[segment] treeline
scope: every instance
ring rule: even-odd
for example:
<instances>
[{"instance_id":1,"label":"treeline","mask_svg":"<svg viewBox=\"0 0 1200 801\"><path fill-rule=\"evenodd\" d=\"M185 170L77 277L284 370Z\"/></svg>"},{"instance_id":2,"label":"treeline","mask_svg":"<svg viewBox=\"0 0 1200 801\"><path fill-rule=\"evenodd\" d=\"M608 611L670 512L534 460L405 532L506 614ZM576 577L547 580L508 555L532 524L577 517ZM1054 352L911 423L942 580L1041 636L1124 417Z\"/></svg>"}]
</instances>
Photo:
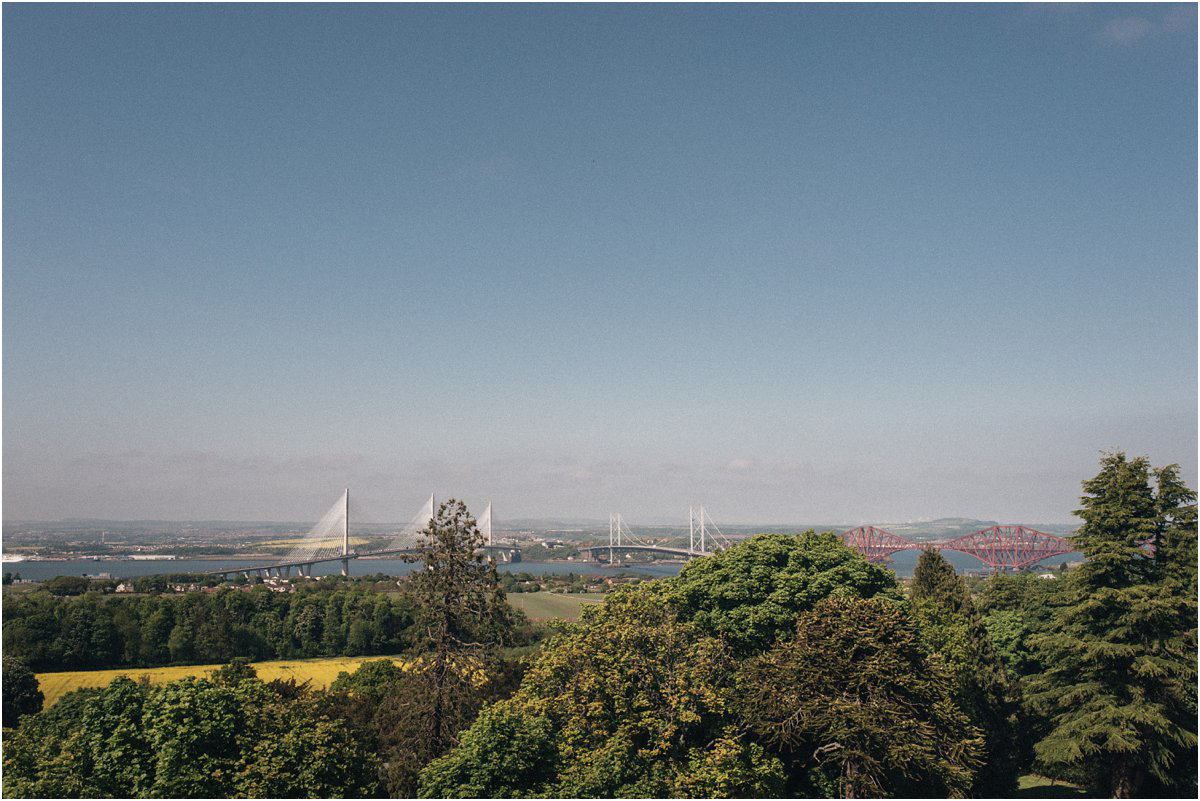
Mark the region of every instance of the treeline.
<instances>
[{"instance_id":1,"label":"treeline","mask_svg":"<svg viewBox=\"0 0 1200 801\"><path fill-rule=\"evenodd\" d=\"M1092 796L1196 797L1196 495L1169 468L1155 469L1114 452L1084 487L1076 545L1087 561L1060 579L997 576L983 583L975 596L938 552L924 552L907 593L889 569L868 563L829 534L765 534L684 567L679 576L616 590L574 625L564 625L521 665L501 658L519 625L492 569L476 561L479 533L461 503L443 504L425 536L421 569L409 581L415 613L406 631L416 659L403 670L378 661L340 678L326 694L257 682L235 664L219 677L146 688L124 682L70 697L77 726L51 711L26 715L5 737L5 793L62 796L284 796L387 795L393 797L1001 797L1014 795L1020 775L1032 771L1082 786ZM292 725L258 720L260 707ZM17 691L36 709L35 687Z\"/></svg>"},{"instance_id":2,"label":"treeline","mask_svg":"<svg viewBox=\"0 0 1200 801\"><path fill-rule=\"evenodd\" d=\"M5 796L25 798L65 797L86 798L362 797L379 794L378 759L343 719L330 719L318 694L289 682L259 682L248 667L235 664L209 678L191 678L152 687L121 676L105 688L74 691L48 710L25 720L18 731L6 736L4 746Z\"/></svg>"},{"instance_id":3,"label":"treeline","mask_svg":"<svg viewBox=\"0 0 1200 801\"><path fill-rule=\"evenodd\" d=\"M105 595L92 591L76 597L59 597L41 591L6 598L3 609L3 642L5 655L16 657L38 671L190 664L223 663L237 656L257 660L344 655L351 656L400 653L413 645L408 633L417 612L417 603L409 593L378 593L363 583L343 583L328 587L307 587L295 593L278 593L260 585L247 592L224 588L212 593L135 596Z\"/></svg>"},{"instance_id":4,"label":"treeline","mask_svg":"<svg viewBox=\"0 0 1200 801\"><path fill-rule=\"evenodd\" d=\"M276 597L272 592L195 594L178 599L107 599L89 593L69 609L95 612L114 600L113 610L133 610L127 601L147 602L148 621L168 610L176 619L169 631L200 631L223 619L233 632L243 628L238 619L274 632L288 648L334 649L355 641L360 622L380 619L380 630L405 637L410 650L404 670L387 660L368 662L352 675L343 673L327 692L280 681L262 683L245 660L235 660L208 679L191 678L156 686L119 677L106 688L74 691L43 713L34 675L5 655L4 785L5 797L329 797L412 796L420 769L449 748L486 702L510 695L520 678L520 666L502 656L501 646L512 644L523 620L506 602L493 567L476 556L483 537L462 503L450 500L440 506L421 543L423 569L406 579L407 592L397 599L345 589Z\"/></svg>"}]
</instances>

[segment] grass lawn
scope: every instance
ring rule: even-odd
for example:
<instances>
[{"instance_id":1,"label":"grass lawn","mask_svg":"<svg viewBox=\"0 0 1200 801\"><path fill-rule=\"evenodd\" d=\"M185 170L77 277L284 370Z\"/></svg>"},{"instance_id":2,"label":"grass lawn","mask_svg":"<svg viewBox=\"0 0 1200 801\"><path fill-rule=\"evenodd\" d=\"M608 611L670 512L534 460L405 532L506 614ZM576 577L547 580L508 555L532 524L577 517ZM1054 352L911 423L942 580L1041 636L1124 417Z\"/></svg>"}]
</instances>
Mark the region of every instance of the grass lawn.
<instances>
[{"instance_id":1,"label":"grass lawn","mask_svg":"<svg viewBox=\"0 0 1200 801\"><path fill-rule=\"evenodd\" d=\"M506 596L510 604L523 611L532 620L548 620L553 619L578 620L583 606L601 602L605 595L601 593L563 593L538 592L534 593L510 593Z\"/></svg>"},{"instance_id":2,"label":"grass lawn","mask_svg":"<svg viewBox=\"0 0 1200 801\"><path fill-rule=\"evenodd\" d=\"M48 708L68 692L82 688L107 686L115 677L125 675L136 681L145 676L153 683L163 683L191 676L205 676L222 665L203 665L40 673L35 675L45 698L44 707ZM252 663L260 679L268 681L278 678L295 678L297 682L310 681L313 688L326 688L343 671L352 672L365 661L389 657L369 657L341 657L271 661ZM390 657L399 664L399 658Z\"/></svg>"},{"instance_id":3,"label":"grass lawn","mask_svg":"<svg viewBox=\"0 0 1200 801\"><path fill-rule=\"evenodd\" d=\"M1020 776L1017 792L1011 797L1017 798L1038 799L1073 798L1088 798L1086 791L1074 785L1057 782L1053 782L1048 778L1032 774Z\"/></svg>"}]
</instances>

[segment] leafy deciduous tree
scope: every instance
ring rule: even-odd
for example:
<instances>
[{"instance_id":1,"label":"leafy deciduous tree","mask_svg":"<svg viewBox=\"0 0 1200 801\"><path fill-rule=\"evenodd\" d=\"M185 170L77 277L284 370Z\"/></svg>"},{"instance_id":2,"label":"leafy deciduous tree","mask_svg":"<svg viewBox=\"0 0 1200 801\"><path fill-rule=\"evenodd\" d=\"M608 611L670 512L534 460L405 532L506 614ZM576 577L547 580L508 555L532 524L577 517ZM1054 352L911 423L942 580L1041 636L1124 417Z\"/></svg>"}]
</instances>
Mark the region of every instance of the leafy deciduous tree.
<instances>
[{"instance_id":1,"label":"leafy deciduous tree","mask_svg":"<svg viewBox=\"0 0 1200 801\"><path fill-rule=\"evenodd\" d=\"M704 630L722 638L741 656L766 649L780 636L793 633L797 617L828 596L900 598L893 572L868 562L829 533L819 534L809 531L801 535L761 534L729 550L687 564L676 579L669 581L672 599L686 619L692 619Z\"/></svg>"},{"instance_id":2,"label":"leafy deciduous tree","mask_svg":"<svg viewBox=\"0 0 1200 801\"><path fill-rule=\"evenodd\" d=\"M930 796L964 793L970 786L982 751L982 738L951 698L951 679L938 656L926 657L913 622L900 604L876 599L828 598L800 617L795 635L745 665L739 675L738 688L743 715L760 739L787 757L793 776L814 770L833 780L840 796L852 798L887 795ZM809 776L810 787L788 787L794 792L822 794L820 776Z\"/></svg>"}]
</instances>

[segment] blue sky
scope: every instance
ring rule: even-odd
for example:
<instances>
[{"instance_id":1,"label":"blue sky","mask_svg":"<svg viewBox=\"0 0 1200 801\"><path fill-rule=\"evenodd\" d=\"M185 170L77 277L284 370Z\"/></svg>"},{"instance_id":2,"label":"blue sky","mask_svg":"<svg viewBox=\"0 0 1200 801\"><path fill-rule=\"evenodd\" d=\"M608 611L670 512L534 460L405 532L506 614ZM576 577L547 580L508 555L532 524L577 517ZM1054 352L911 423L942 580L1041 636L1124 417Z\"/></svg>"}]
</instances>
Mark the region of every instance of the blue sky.
<instances>
[{"instance_id":1,"label":"blue sky","mask_svg":"<svg viewBox=\"0 0 1200 801\"><path fill-rule=\"evenodd\" d=\"M1014 522L1067 522L1105 447L1179 464L1196 485L1196 14L1194 6L5 6L3 11L4 513L7 518L316 519L348 484L377 520L406 519L431 491L496 504L496 515L685 520L689 503L705 502L718 522L882 522L955 515Z\"/></svg>"}]
</instances>

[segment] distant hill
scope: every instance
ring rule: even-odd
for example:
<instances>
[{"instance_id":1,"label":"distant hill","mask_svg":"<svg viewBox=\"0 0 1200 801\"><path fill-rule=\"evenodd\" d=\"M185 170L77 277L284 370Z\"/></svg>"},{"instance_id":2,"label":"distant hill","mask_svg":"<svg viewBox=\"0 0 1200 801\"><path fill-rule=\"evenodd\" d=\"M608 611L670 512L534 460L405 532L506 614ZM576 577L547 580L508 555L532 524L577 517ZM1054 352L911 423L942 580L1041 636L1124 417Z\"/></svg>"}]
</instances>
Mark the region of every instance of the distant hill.
<instances>
[{"instance_id":1,"label":"distant hill","mask_svg":"<svg viewBox=\"0 0 1200 801\"><path fill-rule=\"evenodd\" d=\"M1072 524L1055 524L1020 521L999 521L954 517L923 521L875 524L879 528L885 529L895 534L916 540L929 541L951 539L998 525L1020 525L1058 536L1068 536L1078 527Z\"/></svg>"}]
</instances>

